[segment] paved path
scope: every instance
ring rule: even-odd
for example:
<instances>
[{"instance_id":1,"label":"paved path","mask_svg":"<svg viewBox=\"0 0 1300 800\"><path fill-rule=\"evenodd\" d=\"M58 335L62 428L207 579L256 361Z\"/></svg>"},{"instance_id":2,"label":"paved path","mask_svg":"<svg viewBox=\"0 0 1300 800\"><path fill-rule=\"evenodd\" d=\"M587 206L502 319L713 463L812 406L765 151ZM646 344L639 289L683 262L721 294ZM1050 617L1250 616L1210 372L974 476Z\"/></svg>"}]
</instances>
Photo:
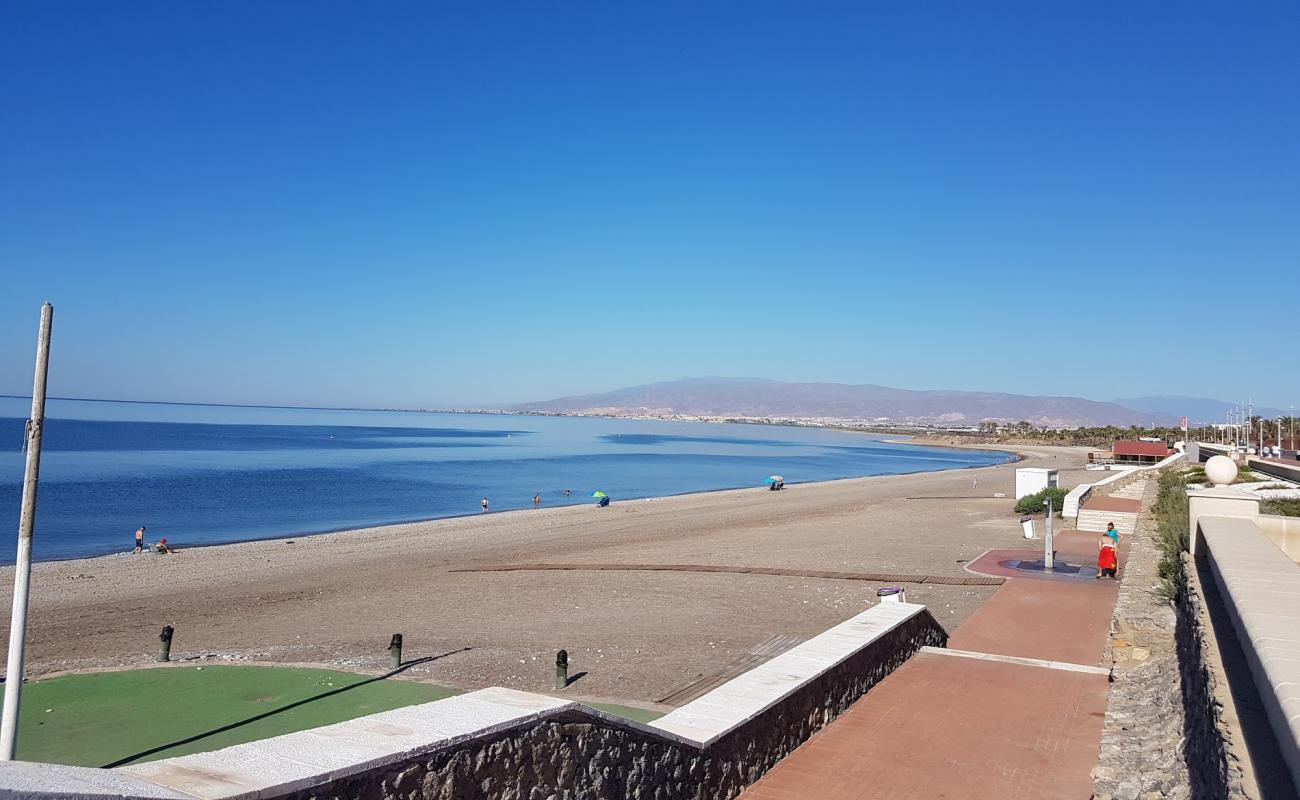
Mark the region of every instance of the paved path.
<instances>
[{"instance_id":1,"label":"paved path","mask_svg":"<svg viewBox=\"0 0 1300 800\"><path fill-rule=\"evenodd\" d=\"M960 798L1089 798L1093 787L1090 773L1097 760L1108 691L1108 677L1100 667L1118 586L1108 581L1013 577L949 639L949 655L922 651L741 795L746 800ZM1096 550L1094 535L1067 536L1058 555L1076 562Z\"/></svg>"}]
</instances>

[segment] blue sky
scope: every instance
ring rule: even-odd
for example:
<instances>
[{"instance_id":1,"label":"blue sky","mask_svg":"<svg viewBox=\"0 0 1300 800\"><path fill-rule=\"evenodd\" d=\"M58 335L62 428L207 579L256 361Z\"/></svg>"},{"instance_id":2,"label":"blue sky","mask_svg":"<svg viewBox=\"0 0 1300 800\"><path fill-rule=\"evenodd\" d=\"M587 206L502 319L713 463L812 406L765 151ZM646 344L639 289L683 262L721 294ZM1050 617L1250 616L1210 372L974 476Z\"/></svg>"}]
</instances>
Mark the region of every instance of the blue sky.
<instances>
[{"instance_id":1,"label":"blue sky","mask_svg":"<svg viewBox=\"0 0 1300 800\"><path fill-rule=\"evenodd\" d=\"M462 3L4 3L0 19L0 393L28 392L39 302L56 303L52 393L86 397L323 405L442 406L514 402L703 374L1099 397L1184 394L1300 405L1300 371L1295 368L1300 235L1300 5L1277 3ZM1232 333L1221 342L1202 332L1206 314L1221 314Z\"/></svg>"}]
</instances>

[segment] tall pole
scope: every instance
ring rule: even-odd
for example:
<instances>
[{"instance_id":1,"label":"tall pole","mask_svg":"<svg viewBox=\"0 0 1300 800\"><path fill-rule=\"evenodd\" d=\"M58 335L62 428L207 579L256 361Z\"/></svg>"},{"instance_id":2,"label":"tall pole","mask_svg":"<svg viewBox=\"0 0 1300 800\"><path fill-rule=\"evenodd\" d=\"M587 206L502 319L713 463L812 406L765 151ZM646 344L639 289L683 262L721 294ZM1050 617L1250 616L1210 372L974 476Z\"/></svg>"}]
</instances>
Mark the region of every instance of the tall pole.
<instances>
[{"instance_id":1,"label":"tall pole","mask_svg":"<svg viewBox=\"0 0 1300 800\"><path fill-rule=\"evenodd\" d=\"M1053 506L1052 497L1048 496L1044 502L1047 508L1046 525L1046 533L1044 545L1045 549L1044 562L1044 568L1047 573L1054 573L1054 547L1053 524Z\"/></svg>"},{"instance_id":2,"label":"tall pole","mask_svg":"<svg viewBox=\"0 0 1300 800\"><path fill-rule=\"evenodd\" d=\"M53 310L47 301L42 307L37 350L31 414L26 431L26 461L15 572L13 602L3 707L3 715L0 719L0 760L11 761L15 758L17 726L24 672L24 651L30 579L31 552L35 518L43 424L45 415L46 390Z\"/></svg>"}]
</instances>

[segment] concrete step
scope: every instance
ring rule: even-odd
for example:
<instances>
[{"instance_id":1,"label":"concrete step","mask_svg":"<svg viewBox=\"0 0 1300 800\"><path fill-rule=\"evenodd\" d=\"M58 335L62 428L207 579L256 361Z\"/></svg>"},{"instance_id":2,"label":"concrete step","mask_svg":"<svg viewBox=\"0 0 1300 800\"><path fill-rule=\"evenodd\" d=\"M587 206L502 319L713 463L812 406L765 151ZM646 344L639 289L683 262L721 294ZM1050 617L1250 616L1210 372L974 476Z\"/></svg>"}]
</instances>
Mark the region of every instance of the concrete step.
<instances>
[{"instance_id":1,"label":"concrete step","mask_svg":"<svg viewBox=\"0 0 1300 800\"><path fill-rule=\"evenodd\" d=\"M1135 499L1141 499L1145 491L1145 481L1137 481L1121 487L1108 494L1111 496L1117 496Z\"/></svg>"},{"instance_id":2,"label":"concrete step","mask_svg":"<svg viewBox=\"0 0 1300 800\"><path fill-rule=\"evenodd\" d=\"M1105 530L1108 523L1114 523L1115 527L1124 535L1130 535L1134 533L1136 526L1138 514L1129 512L1091 510L1085 509L1081 510L1076 522L1076 529L1081 531L1100 532Z\"/></svg>"}]
</instances>

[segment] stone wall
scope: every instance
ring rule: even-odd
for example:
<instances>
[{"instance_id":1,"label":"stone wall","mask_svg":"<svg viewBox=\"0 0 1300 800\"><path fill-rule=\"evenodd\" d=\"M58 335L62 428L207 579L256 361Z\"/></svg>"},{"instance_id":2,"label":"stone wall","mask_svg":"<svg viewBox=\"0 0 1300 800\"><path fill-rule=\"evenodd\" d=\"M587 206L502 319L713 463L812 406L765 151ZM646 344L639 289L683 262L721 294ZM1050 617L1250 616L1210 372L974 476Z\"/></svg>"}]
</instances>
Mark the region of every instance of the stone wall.
<instances>
[{"instance_id":1,"label":"stone wall","mask_svg":"<svg viewBox=\"0 0 1300 800\"><path fill-rule=\"evenodd\" d=\"M1094 796L1100 800L1152 800L1156 798L1237 798L1254 796L1239 759L1232 751L1233 732L1224 717L1224 707L1232 704L1218 660L1219 647L1205 609L1205 600L1192 558L1184 553L1183 566L1188 575L1187 589L1174 606L1157 594L1159 551L1153 514L1143 513L1132 541L1112 624L1112 638L1108 649L1112 678L1099 761L1094 771ZM1148 512L1155 500L1156 482L1152 475L1143 497L1144 512Z\"/></svg>"},{"instance_id":2,"label":"stone wall","mask_svg":"<svg viewBox=\"0 0 1300 800\"><path fill-rule=\"evenodd\" d=\"M1177 646L1185 721L1184 756L1194 797L1239 798L1251 796L1245 791L1242 764L1231 753L1234 734L1224 717L1224 706L1232 703L1220 659L1220 646L1209 618L1204 589L1197 573L1195 559L1184 553L1182 563L1188 578L1185 590L1177 605Z\"/></svg>"},{"instance_id":3,"label":"stone wall","mask_svg":"<svg viewBox=\"0 0 1300 800\"><path fill-rule=\"evenodd\" d=\"M1130 544L1115 609L1107 654L1111 669L1111 684L1098 764L1093 772L1095 796L1098 800L1202 796L1192 794L1182 750L1184 720L1179 659L1176 644L1176 611L1157 596L1159 551L1154 539L1155 525L1150 510L1155 499L1156 481L1152 479L1145 486L1142 512Z\"/></svg>"},{"instance_id":4,"label":"stone wall","mask_svg":"<svg viewBox=\"0 0 1300 800\"><path fill-rule=\"evenodd\" d=\"M646 728L604 715L572 710L485 737L476 737L447 748L282 796L290 800L342 800L349 798L400 800L552 800L728 800L738 794L925 645L943 646L947 635L927 611L914 616L760 714L703 747L651 735Z\"/></svg>"}]
</instances>

